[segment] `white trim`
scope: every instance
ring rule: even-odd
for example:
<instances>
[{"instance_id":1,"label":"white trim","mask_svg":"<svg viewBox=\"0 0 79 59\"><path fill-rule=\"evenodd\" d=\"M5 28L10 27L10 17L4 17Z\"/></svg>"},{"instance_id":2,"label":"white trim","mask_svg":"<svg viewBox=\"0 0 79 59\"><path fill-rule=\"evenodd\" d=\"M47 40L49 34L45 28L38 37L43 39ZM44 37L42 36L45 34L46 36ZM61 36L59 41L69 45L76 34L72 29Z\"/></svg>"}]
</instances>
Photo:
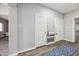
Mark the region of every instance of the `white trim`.
<instances>
[{"instance_id":1,"label":"white trim","mask_svg":"<svg viewBox=\"0 0 79 59\"><path fill-rule=\"evenodd\" d=\"M74 40L64 39L65 41L74 42L76 41Z\"/></svg>"},{"instance_id":2,"label":"white trim","mask_svg":"<svg viewBox=\"0 0 79 59\"><path fill-rule=\"evenodd\" d=\"M48 45L55 43L57 41L54 41L52 42L45 44Z\"/></svg>"},{"instance_id":3,"label":"white trim","mask_svg":"<svg viewBox=\"0 0 79 59\"><path fill-rule=\"evenodd\" d=\"M37 47L33 47L33 48L26 49L18 51L17 53L21 53L27 51L35 49Z\"/></svg>"},{"instance_id":4,"label":"white trim","mask_svg":"<svg viewBox=\"0 0 79 59\"><path fill-rule=\"evenodd\" d=\"M33 47L33 48L26 49L18 51L17 54L18 56L18 54L23 52L32 50L36 48L37 47Z\"/></svg>"},{"instance_id":5,"label":"white trim","mask_svg":"<svg viewBox=\"0 0 79 59\"><path fill-rule=\"evenodd\" d=\"M21 50L15 53L8 55L11 56L17 56L18 54L23 52L32 50L36 48L37 47L34 47L32 48Z\"/></svg>"}]
</instances>

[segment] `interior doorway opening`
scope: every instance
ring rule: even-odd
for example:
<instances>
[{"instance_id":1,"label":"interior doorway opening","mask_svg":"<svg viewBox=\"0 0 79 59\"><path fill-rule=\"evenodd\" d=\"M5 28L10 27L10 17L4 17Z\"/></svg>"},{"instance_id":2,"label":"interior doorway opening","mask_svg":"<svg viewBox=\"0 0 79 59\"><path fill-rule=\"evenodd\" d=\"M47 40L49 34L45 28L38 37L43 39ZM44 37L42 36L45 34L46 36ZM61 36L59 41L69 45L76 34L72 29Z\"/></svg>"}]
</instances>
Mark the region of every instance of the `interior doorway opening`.
<instances>
[{"instance_id":1,"label":"interior doorway opening","mask_svg":"<svg viewBox=\"0 0 79 59\"><path fill-rule=\"evenodd\" d=\"M9 24L8 15L8 4L6 3L1 3L0 6L0 56L8 56L9 54L9 42L8 29L8 22Z\"/></svg>"},{"instance_id":2,"label":"interior doorway opening","mask_svg":"<svg viewBox=\"0 0 79 59\"><path fill-rule=\"evenodd\" d=\"M75 18L75 42L78 43L79 43L79 18Z\"/></svg>"}]
</instances>

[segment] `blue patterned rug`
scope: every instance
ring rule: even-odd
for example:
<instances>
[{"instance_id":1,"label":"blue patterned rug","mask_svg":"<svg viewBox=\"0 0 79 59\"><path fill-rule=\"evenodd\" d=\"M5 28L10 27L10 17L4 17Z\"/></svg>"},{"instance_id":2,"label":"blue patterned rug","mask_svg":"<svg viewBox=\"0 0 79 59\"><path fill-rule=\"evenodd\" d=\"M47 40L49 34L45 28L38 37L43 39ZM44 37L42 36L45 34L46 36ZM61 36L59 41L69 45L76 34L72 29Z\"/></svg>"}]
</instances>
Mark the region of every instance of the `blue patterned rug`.
<instances>
[{"instance_id":1,"label":"blue patterned rug","mask_svg":"<svg viewBox=\"0 0 79 59\"><path fill-rule=\"evenodd\" d=\"M63 45L59 47L57 47L41 55L44 56L72 56L77 50L78 49L74 47L69 45Z\"/></svg>"}]
</instances>

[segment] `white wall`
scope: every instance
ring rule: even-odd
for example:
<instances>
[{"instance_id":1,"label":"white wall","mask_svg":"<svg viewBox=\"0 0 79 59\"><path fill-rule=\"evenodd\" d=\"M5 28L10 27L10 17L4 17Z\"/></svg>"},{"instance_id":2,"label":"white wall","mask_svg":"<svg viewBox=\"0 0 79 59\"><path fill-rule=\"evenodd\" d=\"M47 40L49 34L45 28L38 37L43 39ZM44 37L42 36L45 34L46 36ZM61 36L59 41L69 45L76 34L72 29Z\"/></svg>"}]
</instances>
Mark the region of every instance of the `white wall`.
<instances>
[{"instance_id":1,"label":"white wall","mask_svg":"<svg viewBox=\"0 0 79 59\"><path fill-rule=\"evenodd\" d=\"M10 55L17 52L17 48L18 48L17 44L18 38L18 27L16 26L18 26L17 22L18 24L17 13L17 5L15 4L9 4L9 53Z\"/></svg>"},{"instance_id":2,"label":"white wall","mask_svg":"<svg viewBox=\"0 0 79 59\"><path fill-rule=\"evenodd\" d=\"M35 47L35 21L34 16L34 12L33 8L34 10L34 5L32 4L19 4L19 8L18 6L19 10L18 8L19 15L18 13L19 21L19 27L20 25L19 30L19 34L17 35L19 35L18 48L19 51L31 49L31 48ZM32 5L33 5L33 6L32 7Z\"/></svg>"},{"instance_id":3,"label":"white wall","mask_svg":"<svg viewBox=\"0 0 79 59\"><path fill-rule=\"evenodd\" d=\"M8 9L9 8L7 3L1 3L0 8L0 15L8 15L9 12Z\"/></svg>"},{"instance_id":4,"label":"white wall","mask_svg":"<svg viewBox=\"0 0 79 59\"><path fill-rule=\"evenodd\" d=\"M19 4L18 14L19 16L18 15L19 23L19 35L18 48L19 51L23 50L27 50L32 48L35 47L35 31L36 33L35 28L35 14L38 13L42 15L43 14L47 16L51 15L50 16L53 18L50 20L55 20L56 18L54 17L61 18L57 20L61 20L59 21L61 26L61 23L63 25L62 21L63 23L62 19L63 21L63 15L59 13L54 11L42 6L43 5L30 3L26 4ZM63 27L58 26L59 28L60 30L60 28L63 29ZM61 32L58 32L58 35L63 36L59 34ZM49 21L52 23L54 22ZM51 23L50 26L52 27ZM50 18L50 17L49 16L49 18ZM59 24L58 23L58 25L59 25ZM51 29L52 31L52 28ZM62 30L62 32L63 32L63 31ZM61 39L60 38L60 40L61 40Z\"/></svg>"},{"instance_id":5,"label":"white wall","mask_svg":"<svg viewBox=\"0 0 79 59\"><path fill-rule=\"evenodd\" d=\"M50 13L47 17L47 31L51 32L55 32L55 15L52 13Z\"/></svg>"},{"instance_id":6,"label":"white wall","mask_svg":"<svg viewBox=\"0 0 79 59\"><path fill-rule=\"evenodd\" d=\"M74 34L74 18L75 18L79 17L79 9L77 9L73 11L64 15L64 18L65 22L64 20L65 24L65 40L73 42L75 41L74 37L75 39Z\"/></svg>"},{"instance_id":7,"label":"white wall","mask_svg":"<svg viewBox=\"0 0 79 59\"><path fill-rule=\"evenodd\" d=\"M48 22L48 31L51 32L57 33L57 36L55 37L59 37L55 40L57 41L65 39L64 38L64 25L63 14L56 12L52 10L50 14L48 16L48 20L47 18Z\"/></svg>"}]
</instances>

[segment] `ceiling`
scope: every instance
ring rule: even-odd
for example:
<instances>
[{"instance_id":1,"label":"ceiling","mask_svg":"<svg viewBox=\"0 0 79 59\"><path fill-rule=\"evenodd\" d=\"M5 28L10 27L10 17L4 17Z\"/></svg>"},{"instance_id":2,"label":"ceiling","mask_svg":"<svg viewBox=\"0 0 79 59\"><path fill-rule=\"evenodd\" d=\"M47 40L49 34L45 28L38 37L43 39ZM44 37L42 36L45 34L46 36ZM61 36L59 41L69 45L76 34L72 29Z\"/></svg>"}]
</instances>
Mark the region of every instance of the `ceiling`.
<instances>
[{"instance_id":1,"label":"ceiling","mask_svg":"<svg viewBox=\"0 0 79 59\"><path fill-rule=\"evenodd\" d=\"M43 5L47 7L57 11L64 14L70 12L79 8L79 3L40 3Z\"/></svg>"},{"instance_id":2,"label":"ceiling","mask_svg":"<svg viewBox=\"0 0 79 59\"><path fill-rule=\"evenodd\" d=\"M8 4L6 3L0 3L0 18L2 18L6 20L8 20L8 12L9 14L8 9Z\"/></svg>"}]
</instances>

